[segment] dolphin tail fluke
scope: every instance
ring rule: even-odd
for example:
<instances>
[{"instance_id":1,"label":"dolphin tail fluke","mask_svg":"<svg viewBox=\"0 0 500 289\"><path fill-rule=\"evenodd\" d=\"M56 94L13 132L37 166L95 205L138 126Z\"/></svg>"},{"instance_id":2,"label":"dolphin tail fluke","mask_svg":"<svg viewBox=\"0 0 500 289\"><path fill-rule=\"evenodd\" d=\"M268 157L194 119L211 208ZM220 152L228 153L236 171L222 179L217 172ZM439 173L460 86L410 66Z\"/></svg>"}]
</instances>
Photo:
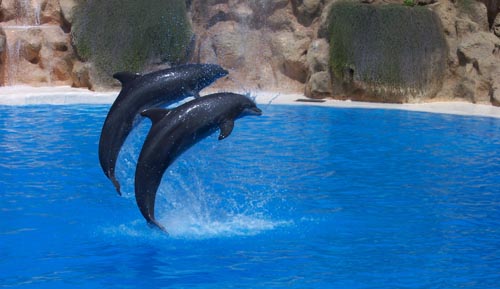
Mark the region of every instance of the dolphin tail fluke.
<instances>
[{"instance_id":1,"label":"dolphin tail fluke","mask_svg":"<svg viewBox=\"0 0 500 289\"><path fill-rule=\"evenodd\" d=\"M121 187L119 183L114 174L115 173L111 174L110 173L109 177L115 187L116 190L119 195L122 196L121 189Z\"/></svg>"},{"instance_id":2,"label":"dolphin tail fluke","mask_svg":"<svg viewBox=\"0 0 500 289\"><path fill-rule=\"evenodd\" d=\"M162 225L157 221L155 219L151 219L149 220L148 221L148 225L153 228L158 229L166 233L167 235L168 233L168 232L163 225Z\"/></svg>"}]
</instances>

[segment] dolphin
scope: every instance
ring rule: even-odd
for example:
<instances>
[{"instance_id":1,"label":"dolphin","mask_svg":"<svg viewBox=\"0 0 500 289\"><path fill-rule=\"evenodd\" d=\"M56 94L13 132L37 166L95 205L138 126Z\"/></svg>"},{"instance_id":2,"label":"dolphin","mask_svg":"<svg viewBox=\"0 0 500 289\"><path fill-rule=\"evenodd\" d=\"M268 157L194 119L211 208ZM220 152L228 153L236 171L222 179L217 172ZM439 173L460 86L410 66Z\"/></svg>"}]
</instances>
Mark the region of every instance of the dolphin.
<instances>
[{"instance_id":1,"label":"dolphin","mask_svg":"<svg viewBox=\"0 0 500 289\"><path fill-rule=\"evenodd\" d=\"M142 75L128 72L120 72L112 75L122 83L122 89L110 109L103 125L99 142L99 158L100 164L105 174L113 183L119 195L121 196L120 185L115 176L115 167L121 147L134 126L138 115L143 110L150 107L162 106L170 104L189 96L199 97L199 91L214 82L219 78L227 75L228 71L216 64L187 64Z\"/></svg>"},{"instance_id":2,"label":"dolphin","mask_svg":"<svg viewBox=\"0 0 500 289\"><path fill-rule=\"evenodd\" d=\"M231 93L216 93L193 100L171 110L160 108L153 108L142 111L141 115L147 117L152 121L152 125L145 140L138 159L135 175L135 198L141 213L151 227L156 227L166 232L165 228L155 220L154 210L156 194L165 170L174 162L177 157L196 143L220 128L219 141L229 136L233 129L235 120L247 114L261 115L262 111L256 107L255 102L243 95Z\"/></svg>"}]
</instances>

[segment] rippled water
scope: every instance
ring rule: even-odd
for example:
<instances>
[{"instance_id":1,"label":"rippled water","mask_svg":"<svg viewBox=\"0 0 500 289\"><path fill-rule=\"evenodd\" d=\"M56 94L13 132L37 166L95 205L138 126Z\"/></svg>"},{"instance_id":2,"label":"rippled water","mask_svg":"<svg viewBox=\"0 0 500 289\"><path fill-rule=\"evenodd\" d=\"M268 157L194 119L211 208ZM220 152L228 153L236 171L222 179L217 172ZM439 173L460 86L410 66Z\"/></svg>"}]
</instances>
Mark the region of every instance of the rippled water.
<instances>
[{"instance_id":1,"label":"rippled water","mask_svg":"<svg viewBox=\"0 0 500 289\"><path fill-rule=\"evenodd\" d=\"M168 236L147 227L135 204L132 181L136 156L149 125L145 120L128 140L118 163L118 176L124 185L125 197L119 197L101 171L97 157L97 141L108 106L48 106L0 107L0 287L39 288L416 288L500 288L500 120L398 111L284 106L263 106L264 116L238 119L232 136L220 142L215 134L199 143L179 158L166 172L158 197L157 217L172 234Z\"/></svg>"}]
</instances>

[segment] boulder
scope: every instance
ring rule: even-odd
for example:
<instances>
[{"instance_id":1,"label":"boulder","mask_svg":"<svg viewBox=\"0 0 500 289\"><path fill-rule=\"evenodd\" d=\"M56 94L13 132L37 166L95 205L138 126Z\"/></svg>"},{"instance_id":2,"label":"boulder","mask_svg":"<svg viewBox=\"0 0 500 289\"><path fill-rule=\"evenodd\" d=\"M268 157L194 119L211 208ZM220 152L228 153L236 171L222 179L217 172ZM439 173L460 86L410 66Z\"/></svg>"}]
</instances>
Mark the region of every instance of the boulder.
<instances>
[{"instance_id":1,"label":"boulder","mask_svg":"<svg viewBox=\"0 0 500 289\"><path fill-rule=\"evenodd\" d=\"M492 104L496 106L500 106L500 82L498 85L492 88L493 90L492 96L491 99Z\"/></svg>"},{"instance_id":2,"label":"boulder","mask_svg":"<svg viewBox=\"0 0 500 289\"><path fill-rule=\"evenodd\" d=\"M305 34L298 32L294 33L290 32L280 32L274 34L271 41L271 49L277 60L279 69L283 74L302 83L306 82L308 70L306 57L308 48L312 40Z\"/></svg>"},{"instance_id":3,"label":"boulder","mask_svg":"<svg viewBox=\"0 0 500 289\"><path fill-rule=\"evenodd\" d=\"M43 34L42 29L29 29L26 33L22 33L19 37L17 41L20 41L19 48L20 56L29 62L33 64L37 64L40 60L40 52L42 48Z\"/></svg>"},{"instance_id":4,"label":"boulder","mask_svg":"<svg viewBox=\"0 0 500 289\"><path fill-rule=\"evenodd\" d=\"M329 46L328 42L324 39L317 39L312 41L307 51L307 57L306 57L309 70L312 73L320 72L329 70Z\"/></svg>"},{"instance_id":5,"label":"boulder","mask_svg":"<svg viewBox=\"0 0 500 289\"><path fill-rule=\"evenodd\" d=\"M293 9L299 23L305 26L310 26L315 19L320 15L321 11L323 5L321 0L292 0Z\"/></svg>"},{"instance_id":6,"label":"boulder","mask_svg":"<svg viewBox=\"0 0 500 289\"><path fill-rule=\"evenodd\" d=\"M74 10L74 9L77 5L77 4L76 0L59 0L60 10L61 8L61 14L65 21L66 21L71 24L73 22Z\"/></svg>"},{"instance_id":7,"label":"boulder","mask_svg":"<svg viewBox=\"0 0 500 289\"><path fill-rule=\"evenodd\" d=\"M241 66L245 57L245 53L243 44L248 40L243 38L242 33L238 32L237 29L236 23L231 21L227 21L225 22L219 22L210 29L212 48L219 64L225 68L234 69Z\"/></svg>"},{"instance_id":8,"label":"boulder","mask_svg":"<svg viewBox=\"0 0 500 289\"><path fill-rule=\"evenodd\" d=\"M47 24L58 25L62 23L61 12L61 8L59 2L59 0L42 0L40 4L40 18L41 24Z\"/></svg>"},{"instance_id":9,"label":"boulder","mask_svg":"<svg viewBox=\"0 0 500 289\"><path fill-rule=\"evenodd\" d=\"M41 42L37 41L31 41L34 39L30 39L30 42L29 42L25 40L21 42L21 48L22 46L21 55L22 57L29 62L33 64L37 64L40 60L40 52L42 47Z\"/></svg>"},{"instance_id":10,"label":"boulder","mask_svg":"<svg viewBox=\"0 0 500 289\"><path fill-rule=\"evenodd\" d=\"M467 35L472 33L476 33L482 30L479 24L468 19L467 18L465 19L456 19L455 23L455 27L456 33L458 37L463 38Z\"/></svg>"},{"instance_id":11,"label":"boulder","mask_svg":"<svg viewBox=\"0 0 500 289\"><path fill-rule=\"evenodd\" d=\"M307 51L307 56L306 56L309 73L310 74L307 80L305 91L306 96L314 98L322 98L332 96L333 92L332 85L332 81L329 69L329 43L324 39L317 39L312 41Z\"/></svg>"},{"instance_id":12,"label":"boulder","mask_svg":"<svg viewBox=\"0 0 500 289\"><path fill-rule=\"evenodd\" d=\"M460 65L465 66L468 64L472 64L478 75L489 75L499 67L500 67L500 39L491 33L485 32L480 32L478 33L472 34L458 45L457 52Z\"/></svg>"},{"instance_id":13,"label":"boulder","mask_svg":"<svg viewBox=\"0 0 500 289\"><path fill-rule=\"evenodd\" d=\"M500 0L478 0L484 3L484 4L487 10L487 15L490 26L492 25L494 21L496 16L500 13Z\"/></svg>"},{"instance_id":14,"label":"boulder","mask_svg":"<svg viewBox=\"0 0 500 289\"><path fill-rule=\"evenodd\" d=\"M457 2L459 14L459 18L468 19L478 25L478 29L482 31L489 31L489 26L487 13L487 9L484 3L479 2L475 1L459 1Z\"/></svg>"},{"instance_id":15,"label":"boulder","mask_svg":"<svg viewBox=\"0 0 500 289\"><path fill-rule=\"evenodd\" d=\"M15 19L17 15L16 7L17 1L18 0L3 0L0 4L0 22L8 22Z\"/></svg>"},{"instance_id":16,"label":"boulder","mask_svg":"<svg viewBox=\"0 0 500 289\"><path fill-rule=\"evenodd\" d=\"M259 14L254 14L254 11L247 5L248 4L243 2L232 10L231 13L231 19L239 23L245 23L250 24L254 22L254 21L253 17Z\"/></svg>"},{"instance_id":17,"label":"boulder","mask_svg":"<svg viewBox=\"0 0 500 289\"><path fill-rule=\"evenodd\" d=\"M500 78L497 76L500 75L500 39L491 33L485 32L478 32L480 33L471 34L458 45L457 52L460 67L458 72L462 77L460 82L465 83L469 83L470 88L467 90L472 90L472 94L471 101L477 103L495 103L495 98L498 94L498 89L500 86Z\"/></svg>"},{"instance_id":18,"label":"boulder","mask_svg":"<svg viewBox=\"0 0 500 289\"><path fill-rule=\"evenodd\" d=\"M53 63L50 65L52 66L51 73L52 76L51 81L64 81L73 82L72 77L72 64L69 60L58 58L60 59L55 59Z\"/></svg>"},{"instance_id":19,"label":"boulder","mask_svg":"<svg viewBox=\"0 0 500 289\"><path fill-rule=\"evenodd\" d=\"M494 20L492 27L492 30L494 34L498 37L500 37L500 13L499 13Z\"/></svg>"},{"instance_id":20,"label":"boulder","mask_svg":"<svg viewBox=\"0 0 500 289\"><path fill-rule=\"evenodd\" d=\"M333 94L332 83L331 77L329 71L322 71L313 73L310 77L306 86L305 95L312 98L322 98L331 96Z\"/></svg>"},{"instance_id":21,"label":"boulder","mask_svg":"<svg viewBox=\"0 0 500 289\"><path fill-rule=\"evenodd\" d=\"M254 13L259 14L266 14L270 15L271 14L275 11L279 9L285 8L288 4L288 0L250 0L252 1L248 1L248 3L254 12Z\"/></svg>"},{"instance_id":22,"label":"boulder","mask_svg":"<svg viewBox=\"0 0 500 289\"><path fill-rule=\"evenodd\" d=\"M290 31L290 32L294 30L293 15L291 16L286 9L278 9L271 15L267 18L267 22L266 23L269 28L274 31Z\"/></svg>"},{"instance_id":23,"label":"boulder","mask_svg":"<svg viewBox=\"0 0 500 289\"><path fill-rule=\"evenodd\" d=\"M73 64L72 73L72 86L75 87L79 87L84 88L93 89L93 86L91 82L90 71L91 71L90 66L90 64L83 63L79 61L75 61Z\"/></svg>"}]
</instances>

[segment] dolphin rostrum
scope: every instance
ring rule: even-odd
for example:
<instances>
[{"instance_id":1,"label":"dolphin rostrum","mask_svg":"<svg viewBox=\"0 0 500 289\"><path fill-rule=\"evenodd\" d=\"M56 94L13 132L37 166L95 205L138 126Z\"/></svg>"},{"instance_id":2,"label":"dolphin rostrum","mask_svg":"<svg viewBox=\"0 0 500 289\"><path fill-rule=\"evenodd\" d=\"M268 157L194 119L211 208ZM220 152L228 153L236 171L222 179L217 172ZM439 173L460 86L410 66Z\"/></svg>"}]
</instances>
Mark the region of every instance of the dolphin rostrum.
<instances>
[{"instance_id":1,"label":"dolphin rostrum","mask_svg":"<svg viewBox=\"0 0 500 289\"><path fill-rule=\"evenodd\" d=\"M262 112L251 99L243 95L231 93L216 93L193 100L171 110L159 108L153 108L145 110L140 114L151 119L152 125L141 150L137 164L135 175L135 193L136 201L141 213L149 224L165 231L164 227L156 221L154 211L156 194L165 170L172 164L179 155L196 143L220 128L219 140L228 137L232 131L235 119L248 114L261 115Z\"/></svg>"},{"instance_id":2,"label":"dolphin rostrum","mask_svg":"<svg viewBox=\"0 0 500 289\"><path fill-rule=\"evenodd\" d=\"M134 122L142 110L152 107L168 105L189 96L199 97L199 91L229 73L217 64L187 64L142 75L128 72L117 73L112 76L122 82L122 89L109 111L103 126L99 142L99 160L104 173L113 183L117 191L121 196L120 185L115 175L115 167L121 147L134 126Z\"/></svg>"}]
</instances>

